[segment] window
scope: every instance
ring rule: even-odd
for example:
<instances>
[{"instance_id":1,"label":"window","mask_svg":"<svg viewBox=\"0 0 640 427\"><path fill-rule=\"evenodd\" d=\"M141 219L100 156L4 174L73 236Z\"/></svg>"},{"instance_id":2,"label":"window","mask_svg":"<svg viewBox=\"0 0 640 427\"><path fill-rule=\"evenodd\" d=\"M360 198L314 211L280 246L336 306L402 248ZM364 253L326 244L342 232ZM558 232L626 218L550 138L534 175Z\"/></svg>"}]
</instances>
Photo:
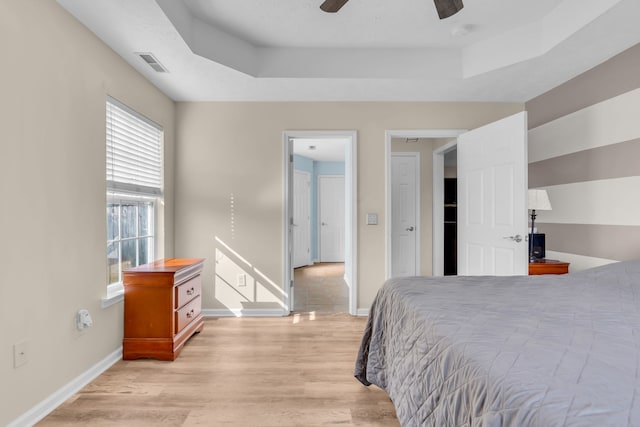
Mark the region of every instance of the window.
<instances>
[{"instance_id":1,"label":"window","mask_svg":"<svg viewBox=\"0 0 640 427\"><path fill-rule=\"evenodd\" d=\"M121 195L119 199L115 193L108 196L107 209L107 228L108 280L108 284L120 283L122 279L122 270L153 261L154 253L154 230L155 204L153 200L140 200L134 197L128 198Z\"/></svg>"},{"instance_id":2,"label":"window","mask_svg":"<svg viewBox=\"0 0 640 427\"><path fill-rule=\"evenodd\" d=\"M162 196L162 172L161 149L163 134L161 127L112 98L108 98L106 105L106 159L107 201L106 205L107 225L107 271L108 295L122 290L122 270L153 261L157 246L156 235L157 209Z\"/></svg>"}]
</instances>

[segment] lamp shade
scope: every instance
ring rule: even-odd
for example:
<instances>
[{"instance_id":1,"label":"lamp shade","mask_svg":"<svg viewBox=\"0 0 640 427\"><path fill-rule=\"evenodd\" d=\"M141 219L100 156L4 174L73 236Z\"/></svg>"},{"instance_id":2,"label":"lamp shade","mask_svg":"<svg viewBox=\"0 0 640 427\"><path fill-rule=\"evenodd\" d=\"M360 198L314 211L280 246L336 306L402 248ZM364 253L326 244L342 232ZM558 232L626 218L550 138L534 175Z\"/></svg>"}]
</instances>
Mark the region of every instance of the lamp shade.
<instances>
[{"instance_id":1,"label":"lamp shade","mask_svg":"<svg viewBox=\"0 0 640 427\"><path fill-rule=\"evenodd\" d=\"M528 189L528 209L535 210L552 210L548 195L546 190L534 189Z\"/></svg>"}]
</instances>

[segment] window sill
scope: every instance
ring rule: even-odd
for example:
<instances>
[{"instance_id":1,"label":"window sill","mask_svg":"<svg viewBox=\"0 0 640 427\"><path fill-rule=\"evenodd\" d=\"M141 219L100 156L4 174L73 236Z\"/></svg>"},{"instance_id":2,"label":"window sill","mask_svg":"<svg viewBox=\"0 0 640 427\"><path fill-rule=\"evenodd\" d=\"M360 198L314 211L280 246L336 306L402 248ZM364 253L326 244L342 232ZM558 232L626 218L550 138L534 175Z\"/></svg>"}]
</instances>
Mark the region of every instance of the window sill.
<instances>
[{"instance_id":1,"label":"window sill","mask_svg":"<svg viewBox=\"0 0 640 427\"><path fill-rule=\"evenodd\" d=\"M113 305L118 303L124 300L124 289L121 283L119 286L109 286L107 290L107 295L101 301L101 308L106 308Z\"/></svg>"}]
</instances>

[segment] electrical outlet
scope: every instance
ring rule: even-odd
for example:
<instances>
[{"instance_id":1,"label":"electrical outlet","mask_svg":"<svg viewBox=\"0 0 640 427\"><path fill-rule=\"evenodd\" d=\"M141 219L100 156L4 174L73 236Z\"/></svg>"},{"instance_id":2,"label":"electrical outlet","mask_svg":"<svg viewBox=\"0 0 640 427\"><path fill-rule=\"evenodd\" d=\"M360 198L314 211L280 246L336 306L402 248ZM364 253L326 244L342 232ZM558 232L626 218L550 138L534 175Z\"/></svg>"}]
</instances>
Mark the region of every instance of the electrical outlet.
<instances>
[{"instance_id":1,"label":"electrical outlet","mask_svg":"<svg viewBox=\"0 0 640 427\"><path fill-rule=\"evenodd\" d=\"M90 314L88 310L86 309L80 309L77 314L76 317L76 325L78 330L83 330L92 326L93 322Z\"/></svg>"},{"instance_id":2,"label":"electrical outlet","mask_svg":"<svg viewBox=\"0 0 640 427\"><path fill-rule=\"evenodd\" d=\"M242 273L243 274L238 274L237 279L237 286L240 287L246 287L246 274Z\"/></svg>"},{"instance_id":3,"label":"electrical outlet","mask_svg":"<svg viewBox=\"0 0 640 427\"><path fill-rule=\"evenodd\" d=\"M17 368L27 363L28 359L28 341L25 340L20 342L13 345L14 361L14 368Z\"/></svg>"}]
</instances>

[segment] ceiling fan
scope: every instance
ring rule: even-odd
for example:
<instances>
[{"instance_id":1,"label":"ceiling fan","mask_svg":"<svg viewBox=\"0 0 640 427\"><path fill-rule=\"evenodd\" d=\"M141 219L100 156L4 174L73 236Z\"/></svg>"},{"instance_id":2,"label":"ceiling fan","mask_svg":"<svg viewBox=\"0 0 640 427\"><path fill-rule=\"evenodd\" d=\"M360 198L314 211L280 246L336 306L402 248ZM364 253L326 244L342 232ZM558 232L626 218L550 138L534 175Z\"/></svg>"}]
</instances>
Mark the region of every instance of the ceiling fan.
<instances>
[{"instance_id":1,"label":"ceiling fan","mask_svg":"<svg viewBox=\"0 0 640 427\"><path fill-rule=\"evenodd\" d=\"M462 0L434 0L435 5L440 19L445 19L459 12L464 6ZM337 12L345 5L348 0L325 0L320 7L323 11L331 13Z\"/></svg>"}]
</instances>

